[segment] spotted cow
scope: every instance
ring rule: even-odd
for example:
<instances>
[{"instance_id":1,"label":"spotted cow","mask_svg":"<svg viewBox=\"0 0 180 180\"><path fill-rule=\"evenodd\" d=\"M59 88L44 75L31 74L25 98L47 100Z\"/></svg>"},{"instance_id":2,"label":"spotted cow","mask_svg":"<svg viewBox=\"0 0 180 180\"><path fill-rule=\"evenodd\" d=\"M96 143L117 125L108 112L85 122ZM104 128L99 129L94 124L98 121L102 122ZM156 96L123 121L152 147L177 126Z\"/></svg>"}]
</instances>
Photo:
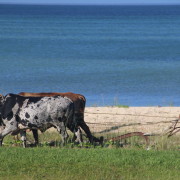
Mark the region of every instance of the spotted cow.
<instances>
[{"instance_id":1,"label":"spotted cow","mask_svg":"<svg viewBox=\"0 0 180 180\"><path fill-rule=\"evenodd\" d=\"M63 143L65 143L68 137L67 130L66 132L66 127L69 122L74 123L73 118L74 120L74 104L69 98L60 96L44 97L24 97L19 95L13 94L9 94L5 96L0 96L0 116L1 114L0 123L0 147L2 144L3 138L7 135L11 133L15 134L21 132L24 148L26 145L26 136L24 135L25 129L32 129L36 130L38 129L43 132L47 129L53 126L58 130L62 137Z\"/></svg>"},{"instance_id":2,"label":"spotted cow","mask_svg":"<svg viewBox=\"0 0 180 180\"><path fill-rule=\"evenodd\" d=\"M85 109L86 99L83 95L70 92L62 93L57 92L45 93L34 93L23 92L19 93L19 95L27 97L29 96L38 97L49 97L57 95L59 95L63 97L66 97L70 99L74 102L75 118L75 122L77 126L82 128L86 134L88 138L91 143L96 142L102 143L103 139L102 137L99 139L93 136L89 128L85 122L84 119L84 113ZM74 127L73 122L74 120L72 119L67 126L73 133L74 131ZM78 133L76 133L78 136L78 141L80 142L82 141L82 137L80 129L78 129ZM37 131L35 130L33 133L36 142L38 141L37 139L38 135Z\"/></svg>"}]
</instances>

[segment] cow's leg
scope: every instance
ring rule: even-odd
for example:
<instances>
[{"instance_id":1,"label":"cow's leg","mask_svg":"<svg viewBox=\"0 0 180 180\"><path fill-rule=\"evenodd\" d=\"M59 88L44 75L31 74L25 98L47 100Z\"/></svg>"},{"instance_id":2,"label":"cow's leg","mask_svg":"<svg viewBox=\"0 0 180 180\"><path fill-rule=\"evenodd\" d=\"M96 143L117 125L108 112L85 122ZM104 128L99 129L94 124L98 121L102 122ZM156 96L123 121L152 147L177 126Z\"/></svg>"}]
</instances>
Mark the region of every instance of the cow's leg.
<instances>
[{"instance_id":1,"label":"cow's leg","mask_svg":"<svg viewBox=\"0 0 180 180\"><path fill-rule=\"evenodd\" d=\"M39 144L38 135L38 130L36 129L32 129L33 135L35 141L35 145L38 145Z\"/></svg>"},{"instance_id":2,"label":"cow's leg","mask_svg":"<svg viewBox=\"0 0 180 180\"><path fill-rule=\"evenodd\" d=\"M83 142L82 133L81 129L80 128L81 127L75 128L71 131L74 132L73 141L79 142Z\"/></svg>"},{"instance_id":3,"label":"cow's leg","mask_svg":"<svg viewBox=\"0 0 180 180\"><path fill-rule=\"evenodd\" d=\"M58 131L61 135L62 139L62 145L65 146L63 145L67 144L67 140L69 136L68 135L66 129L65 123L64 122L60 122L56 125L55 125Z\"/></svg>"},{"instance_id":4,"label":"cow's leg","mask_svg":"<svg viewBox=\"0 0 180 180\"><path fill-rule=\"evenodd\" d=\"M16 121L12 120L10 121L6 124L6 125L5 129L3 129L1 134L0 135L0 146L2 146L3 138L10 133L15 131L18 130L17 123Z\"/></svg>"},{"instance_id":5,"label":"cow's leg","mask_svg":"<svg viewBox=\"0 0 180 180\"><path fill-rule=\"evenodd\" d=\"M82 132L80 128L81 127L75 127L75 125L70 125L72 126L66 126L68 127L70 131L74 133L72 140L74 143L75 141L81 143L83 142L82 134Z\"/></svg>"},{"instance_id":6,"label":"cow's leg","mask_svg":"<svg viewBox=\"0 0 180 180\"><path fill-rule=\"evenodd\" d=\"M0 140L0 146L2 146L3 136L2 138L1 135L2 131L6 128L4 126L0 125L0 137L1 137Z\"/></svg>"},{"instance_id":7,"label":"cow's leg","mask_svg":"<svg viewBox=\"0 0 180 180\"><path fill-rule=\"evenodd\" d=\"M74 120L77 126L80 126L86 134L91 144L92 142L93 144L93 137L91 132L89 128L85 122L84 119L84 113L77 113L76 111L75 116L75 120Z\"/></svg>"},{"instance_id":8,"label":"cow's leg","mask_svg":"<svg viewBox=\"0 0 180 180\"><path fill-rule=\"evenodd\" d=\"M0 136L1 140L0 138L0 146L2 146L3 139L4 138Z\"/></svg>"},{"instance_id":9,"label":"cow's leg","mask_svg":"<svg viewBox=\"0 0 180 180\"><path fill-rule=\"evenodd\" d=\"M98 143L102 144L103 138L102 136L100 139L99 139L92 135L92 134L89 128L85 122L83 121L85 120L81 120L81 122L80 120L78 125L83 129L87 136L90 142L91 143L96 142L100 142Z\"/></svg>"},{"instance_id":10,"label":"cow's leg","mask_svg":"<svg viewBox=\"0 0 180 180\"><path fill-rule=\"evenodd\" d=\"M82 147L82 133L79 127L77 127L76 129L75 127L74 134L76 137L76 141L78 141Z\"/></svg>"},{"instance_id":11,"label":"cow's leg","mask_svg":"<svg viewBox=\"0 0 180 180\"><path fill-rule=\"evenodd\" d=\"M23 147L26 148L26 131L25 130L21 130L20 133L21 139L23 142Z\"/></svg>"},{"instance_id":12,"label":"cow's leg","mask_svg":"<svg viewBox=\"0 0 180 180\"><path fill-rule=\"evenodd\" d=\"M91 144L92 143L93 143L94 138L93 137L89 128L84 121L80 121L79 126L83 129L87 136Z\"/></svg>"}]
</instances>

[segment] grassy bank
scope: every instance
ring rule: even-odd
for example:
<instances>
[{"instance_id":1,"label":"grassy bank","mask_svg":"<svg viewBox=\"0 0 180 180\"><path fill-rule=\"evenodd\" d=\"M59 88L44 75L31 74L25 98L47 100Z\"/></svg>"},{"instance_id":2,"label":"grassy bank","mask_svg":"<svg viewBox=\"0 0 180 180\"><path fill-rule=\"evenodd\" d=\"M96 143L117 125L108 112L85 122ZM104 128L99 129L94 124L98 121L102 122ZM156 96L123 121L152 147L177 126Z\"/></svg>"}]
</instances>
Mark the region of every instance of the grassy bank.
<instances>
[{"instance_id":1,"label":"grassy bank","mask_svg":"<svg viewBox=\"0 0 180 180\"><path fill-rule=\"evenodd\" d=\"M73 149L43 147L35 148L30 148L24 149L20 147L2 147L0 150L0 179L47 179L88 179L86 180L97 179L125 179L123 180L131 179L135 180L146 179L153 180L157 179L160 180L169 179L175 180L180 177L180 165L179 158L180 160L180 155L179 151L155 151L137 150L113 149L103 148L81 149L77 148Z\"/></svg>"}]
</instances>

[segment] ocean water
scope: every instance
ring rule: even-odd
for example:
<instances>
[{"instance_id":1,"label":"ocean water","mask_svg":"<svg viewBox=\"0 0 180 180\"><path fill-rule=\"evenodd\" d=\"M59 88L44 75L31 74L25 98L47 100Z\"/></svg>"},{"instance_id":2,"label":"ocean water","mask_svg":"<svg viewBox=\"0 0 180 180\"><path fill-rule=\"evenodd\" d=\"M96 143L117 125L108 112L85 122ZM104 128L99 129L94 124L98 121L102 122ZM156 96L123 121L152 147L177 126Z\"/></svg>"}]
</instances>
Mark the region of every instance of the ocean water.
<instances>
[{"instance_id":1,"label":"ocean water","mask_svg":"<svg viewBox=\"0 0 180 180\"><path fill-rule=\"evenodd\" d=\"M73 92L85 95L87 102L87 106L101 105L101 106L122 104L132 106L180 106L180 6L50 6L20 5L0 5L0 94L27 92Z\"/></svg>"}]
</instances>

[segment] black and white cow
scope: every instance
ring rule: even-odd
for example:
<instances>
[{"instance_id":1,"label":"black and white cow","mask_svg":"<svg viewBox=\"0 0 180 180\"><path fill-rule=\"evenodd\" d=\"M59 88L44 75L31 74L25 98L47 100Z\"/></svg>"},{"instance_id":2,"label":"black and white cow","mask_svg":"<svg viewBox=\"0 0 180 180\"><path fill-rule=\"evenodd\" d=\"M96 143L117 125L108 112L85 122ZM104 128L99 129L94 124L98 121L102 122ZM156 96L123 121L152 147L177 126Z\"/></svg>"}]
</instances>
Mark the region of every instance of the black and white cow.
<instances>
[{"instance_id":1,"label":"black and white cow","mask_svg":"<svg viewBox=\"0 0 180 180\"><path fill-rule=\"evenodd\" d=\"M68 98L59 96L47 97L24 97L19 95L13 94L9 94L5 96L0 96L0 127L1 125L0 132L0 147L2 144L3 138L8 134L12 133L14 134L20 132L22 137L24 148L26 145L26 137L23 130L28 129L38 129L43 132L47 129L51 127L55 127L61 135L63 143L67 140L68 136L66 129L69 120L71 123L74 115L74 105L72 101Z\"/></svg>"}]
</instances>

